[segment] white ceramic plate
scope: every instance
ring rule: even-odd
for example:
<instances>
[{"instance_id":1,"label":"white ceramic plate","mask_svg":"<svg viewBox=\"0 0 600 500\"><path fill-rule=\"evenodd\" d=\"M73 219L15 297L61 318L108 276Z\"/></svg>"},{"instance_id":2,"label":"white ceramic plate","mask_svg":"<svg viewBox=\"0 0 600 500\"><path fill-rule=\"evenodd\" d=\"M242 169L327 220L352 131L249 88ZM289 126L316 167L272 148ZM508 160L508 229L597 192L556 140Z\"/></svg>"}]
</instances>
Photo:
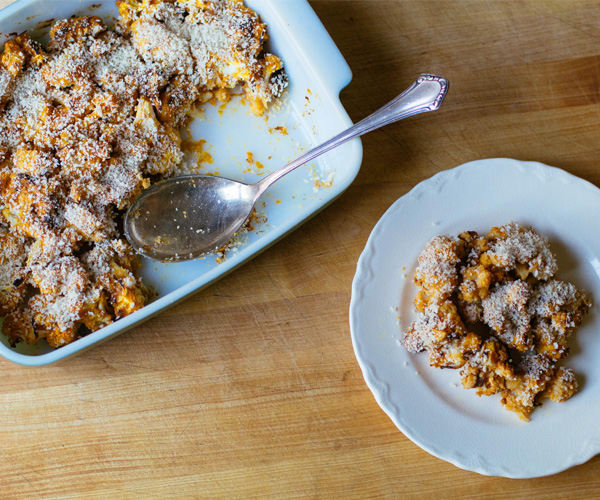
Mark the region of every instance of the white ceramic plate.
<instances>
[{"instance_id":1,"label":"white ceramic plate","mask_svg":"<svg viewBox=\"0 0 600 500\"><path fill-rule=\"evenodd\" d=\"M516 415L504 409L496 397L477 397L475 391L462 389L457 370L442 370L429 367L425 355L408 354L399 342L413 319L413 300L416 290L412 282L416 258L429 240L439 234L456 235L464 230L486 231L493 226L513 221L533 226L549 238L559 261L559 276L590 292L595 304L600 301L600 233L597 229L600 212L600 190L588 182L555 168L538 163L501 159L490 159L472 162L438 174L420 184L393 204L376 225L359 260L353 284L350 317L353 346L365 379L378 403L405 435L426 451L461 468L484 474L520 478L549 475L586 461L600 451L600 319L595 305L572 341L570 355L564 364L575 369L580 385L579 392L566 402L557 404L549 401L535 410L529 423L520 421Z\"/></svg>"},{"instance_id":2,"label":"white ceramic plate","mask_svg":"<svg viewBox=\"0 0 600 500\"><path fill-rule=\"evenodd\" d=\"M351 80L351 71L331 38L306 0L246 0L246 4L255 10L267 24L270 37L268 49L283 59L290 81L290 87L279 109L260 119L236 101L229 103L224 112L216 107L206 106L204 115L192 121L191 131L195 139L206 139L206 148L215 160L202 171L254 183L260 176L283 165L311 147L332 137L352 124L339 99L339 93ZM143 259L142 278L158 292L158 299L137 312L55 351L42 341L32 346L22 343L12 350L4 336L0 335L0 355L12 361L26 365L45 365L78 353L123 332L208 285L259 253L331 202L347 188L356 176L362 160L361 140L356 139L328 153L316 162L302 167L279 181L262 196L257 205L268 221L249 234L244 244L228 256L224 263L218 264L214 256L183 263L164 264ZM118 15L114 0L19 0L0 11L0 33L31 31L42 40L47 29L37 29L40 22L77 15L97 15L109 22ZM251 152L264 168L249 167L246 161L247 152ZM286 127L288 135L271 130L278 126ZM328 187L318 187L323 180Z\"/></svg>"}]
</instances>

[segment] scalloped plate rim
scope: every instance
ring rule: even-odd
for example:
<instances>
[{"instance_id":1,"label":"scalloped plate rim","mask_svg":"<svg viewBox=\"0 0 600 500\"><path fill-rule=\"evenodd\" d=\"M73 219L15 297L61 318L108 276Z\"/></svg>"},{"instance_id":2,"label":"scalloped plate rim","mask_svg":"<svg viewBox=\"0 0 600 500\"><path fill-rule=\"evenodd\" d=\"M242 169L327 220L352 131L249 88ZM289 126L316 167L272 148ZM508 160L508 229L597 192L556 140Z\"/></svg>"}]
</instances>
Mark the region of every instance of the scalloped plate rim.
<instances>
[{"instance_id":1,"label":"scalloped plate rim","mask_svg":"<svg viewBox=\"0 0 600 500\"><path fill-rule=\"evenodd\" d=\"M419 183L393 203L380 218L371 232L357 263L356 271L352 284L352 291L349 312L349 316L352 345L363 376L377 403L404 435L414 443L428 453L461 469L489 476L501 476L511 478L525 478L542 477L555 474L586 462L600 453L600 436L596 436L583 442L579 454L566 457L563 465L554 469L541 472L511 470L508 466L490 464L482 456L477 456L475 461L469 461L455 451L451 452L438 449L432 441L419 436L408 424L394 402L389 401L379 387L386 382L378 379L374 372L374 368L367 362L357 335L357 309L365 284L365 276L369 271L368 264L377 254L375 243L387 220L405 204L422 192L433 186L440 188L448 178L458 176L471 169L494 162L504 162L521 170L526 169L545 180L550 176L563 182L574 183L585 189L592 190L600 202L600 189L590 182L567 172L562 169L533 161L524 161L507 158L490 158L471 161L456 167L439 172Z\"/></svg>"}]
</instances>

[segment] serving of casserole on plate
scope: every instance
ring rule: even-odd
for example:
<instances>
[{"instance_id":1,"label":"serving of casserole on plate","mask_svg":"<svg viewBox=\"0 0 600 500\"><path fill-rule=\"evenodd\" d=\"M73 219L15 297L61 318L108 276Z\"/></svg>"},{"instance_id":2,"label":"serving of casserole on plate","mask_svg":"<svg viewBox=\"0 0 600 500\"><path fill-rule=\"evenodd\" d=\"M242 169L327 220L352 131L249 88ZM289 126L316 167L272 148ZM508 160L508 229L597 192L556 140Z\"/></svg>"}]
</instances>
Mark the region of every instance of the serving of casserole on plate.
<instances>
[{"instance_id":1,"label":"serving of casserole on plate","mask_svg":"<svg viewBox=\"0 0 600 500\"><path fill-rule=\"evenodd\" d=\"M353 347L364 377L379 405L407 437L426 451L461 468L485 474L521 478L550 475L588 460L600 451L600 363L600 323L596 306L600 291L600 237L589 230L600 203L600 189L564 171L538 163L499 158L475 161L440 173L424 181L394 203L376 225L359 260L353 283L350 316ZM426 355L412 333L439 334L443 340L445 319L426 318L415 310L414 298L422 299L413 277L421 284L424 258L418 259L425 246L437 236L459 234L466 229L484 234L500 220L514 221L524 227L533 227L548 239L565 287L573 290L575 315L568 319L574 329L581 319L574 316L587 312L577 333L562 347L558 338L544 346L544 339L536 337L536 349L564 362L556 373L550 362L541 382L524 375L536 409L512 404L519 401L525 386L518 383L521 372L493 379L502 390L495 391L481 361L495 359L497 365L489 364L489 376L499 375L493 368L513 368L502 359L504 347L497 343L497 352L483 348L464 369L439 369L432 366L457 367L464 362L454 356L467 351L431 345ZM483 320L494 326L503 288L494 288L490 303L481 310ZM562 381L553 388L560 387L564 394L546 393L560 404L536 397L542 389L551 388L555 372ZM480 303L463 293L451 297L467 313ZM495 246L493 240L486 258L506 256L506 245ZM557 285L538 273L539 282L529 280L528 287ZM448 338L448 343L472 339L477 347L478 334ZM516 339L499 327L500 335L513 346ZM538 302L534 311L539 325L545 321ZM577 199L567 212L558 200ZM431 261L436 279L443 276L438 263ZM467 286L461 290L483 292L484 279L479 288ZM548 304L558 296L545 294ZM504 411L501 402L518 413ZM573 382L573 375L580 387L576 393ZM525 235L531 243L537 241L531 234ZM405 343L417 348L406 350ZM467 239L476 233L462 234ZM521 268L524 278L529 270ZM528 423L518 417L531 418ZM524 337L526 343L535 339ZM517 282L505 281L510 286Z\"/></svg>"},{"instance_id":2,"label":"serving of casserole on plate","mask_svg":"<svg viewBox=\"0 0 600 500\"><path fill-rule=\"evenodd\" d=\"M251 182L285 163L311 145L327 138L351 124L337 97L352 75L344 61L307 2L290 4L271 1L214 2L225 9L199 7L190 2L141 2L130 0L114 3L66 1L58 5L24 0L0 11L0 28L4 34L28 32L50 48L49 52L23 34L8 41L2 61L8 89L4 104L18 132L6 143L5 154L12 168L3 178L3 241L11 256L10 283L5 284L15 308L7 301L1 313L6 316L0 354L22 364L38 365L53 362L114 336L217 279L269 245L339 195L355 177L361 161L360 142L354 141L283 180L261 199L251 228L226 253L184 263L161 264L141 258L141 270L119 234L119 216L135 196L152 182L187 169ZM208 47L232 47L228 51L194 52L194 37ZM208 17L219 29L197 29L198 22L209 27ZM53 25L49 44L45 31ZM58 23L44 21L74 17ZM121 16L114 32L109 28Z\"/></svg>"}]
</instances>

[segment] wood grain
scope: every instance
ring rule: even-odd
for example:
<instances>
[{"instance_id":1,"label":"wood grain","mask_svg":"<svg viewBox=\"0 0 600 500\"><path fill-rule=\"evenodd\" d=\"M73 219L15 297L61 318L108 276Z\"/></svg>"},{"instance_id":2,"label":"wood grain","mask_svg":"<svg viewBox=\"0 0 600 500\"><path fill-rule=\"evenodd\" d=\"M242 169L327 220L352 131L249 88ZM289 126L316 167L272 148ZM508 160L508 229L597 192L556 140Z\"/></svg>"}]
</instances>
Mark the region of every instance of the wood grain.
<instances>
[{"instance_id":1,"label":"wood grain","mask_svg":"<svg viewBox=\"0 0 600 500\"><path fill-rule=\"evenodd\" d=\"M377 405L363 381L352 351L347 320L351 283L357 259L374 224L392 202L422 180L441 170L478 158L503 156L545 162L565 169L600 186L600 51L599 44L600 8L596 1L372 0L316 0L310 1L354 71L354 79L341 98L353 119L359 119L386 102L424 70L441 74L451 81L451 91L441 111L391 126L364 138L364 162L357 180L337 202L258 258L195 297L121 337L56 366L30 370L0 360L4 380L0 387L1 448L0 494L1 498L128 498L256 497L369 498L487 498L600 498L600 458L546 479L516 480L482 477L432 457L403 437Z\"/></svg>"}]
</instances>

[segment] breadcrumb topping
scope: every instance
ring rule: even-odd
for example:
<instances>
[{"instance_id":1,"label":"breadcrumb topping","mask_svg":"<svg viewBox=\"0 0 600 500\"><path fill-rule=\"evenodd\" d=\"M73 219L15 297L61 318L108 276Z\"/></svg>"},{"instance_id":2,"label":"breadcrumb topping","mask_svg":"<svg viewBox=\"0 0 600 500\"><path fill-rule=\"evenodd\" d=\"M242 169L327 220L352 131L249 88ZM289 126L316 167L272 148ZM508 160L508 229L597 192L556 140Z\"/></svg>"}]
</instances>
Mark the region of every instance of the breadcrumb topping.
<instances>
[{"instance_id":1,"label":"breadcrumb topping","mask_svg":"<svg viewBox=\"0 0 600 500\"><path fill-rule=\"evenodd\" d=\"M192 108L216 97L226 102L230 90L241 87L253 111L260 116L287 86L287 78L280 59L263 49L269 34L257 14L238 0L174 1L118 0L120 18L114 30L109 29L99 17L74 17L56 22L51 28L49 46L44 48L24 33L6 41L0 60L0 314L4 315L3 332L12 343L46 338L51 346L58 347L143 307L152 296L137 275L138 261L121 232L122 216L134 199L154 182L184 172L181 127L187 124Z\"/></svg>"},{"instance_id":2,"label":"breadcrumb topping","mask_svg":"<svg viewBox=\"0 0 600 500\"><path fill-rule=\"evenodd\" d=\"M578 388L573 370L558 366L556 362L568 356L568 340L592 305L587 295L572 284L553 278L559 268L547 240L533 229L511 223L506 225L492 228L485 237L473 231L461 233L460 237L435 236L419 256L414 280L419 289L414 301L418 316L404 336L403 343L409 352L426 352L431 366L445 368L460 368L463 387L476 389L478 395L500 394L502 404L526 421L544 397L557 402L566 401ZM487 334L469 331L477 325L484 330Z\"/></svg>"}]
</instances>

